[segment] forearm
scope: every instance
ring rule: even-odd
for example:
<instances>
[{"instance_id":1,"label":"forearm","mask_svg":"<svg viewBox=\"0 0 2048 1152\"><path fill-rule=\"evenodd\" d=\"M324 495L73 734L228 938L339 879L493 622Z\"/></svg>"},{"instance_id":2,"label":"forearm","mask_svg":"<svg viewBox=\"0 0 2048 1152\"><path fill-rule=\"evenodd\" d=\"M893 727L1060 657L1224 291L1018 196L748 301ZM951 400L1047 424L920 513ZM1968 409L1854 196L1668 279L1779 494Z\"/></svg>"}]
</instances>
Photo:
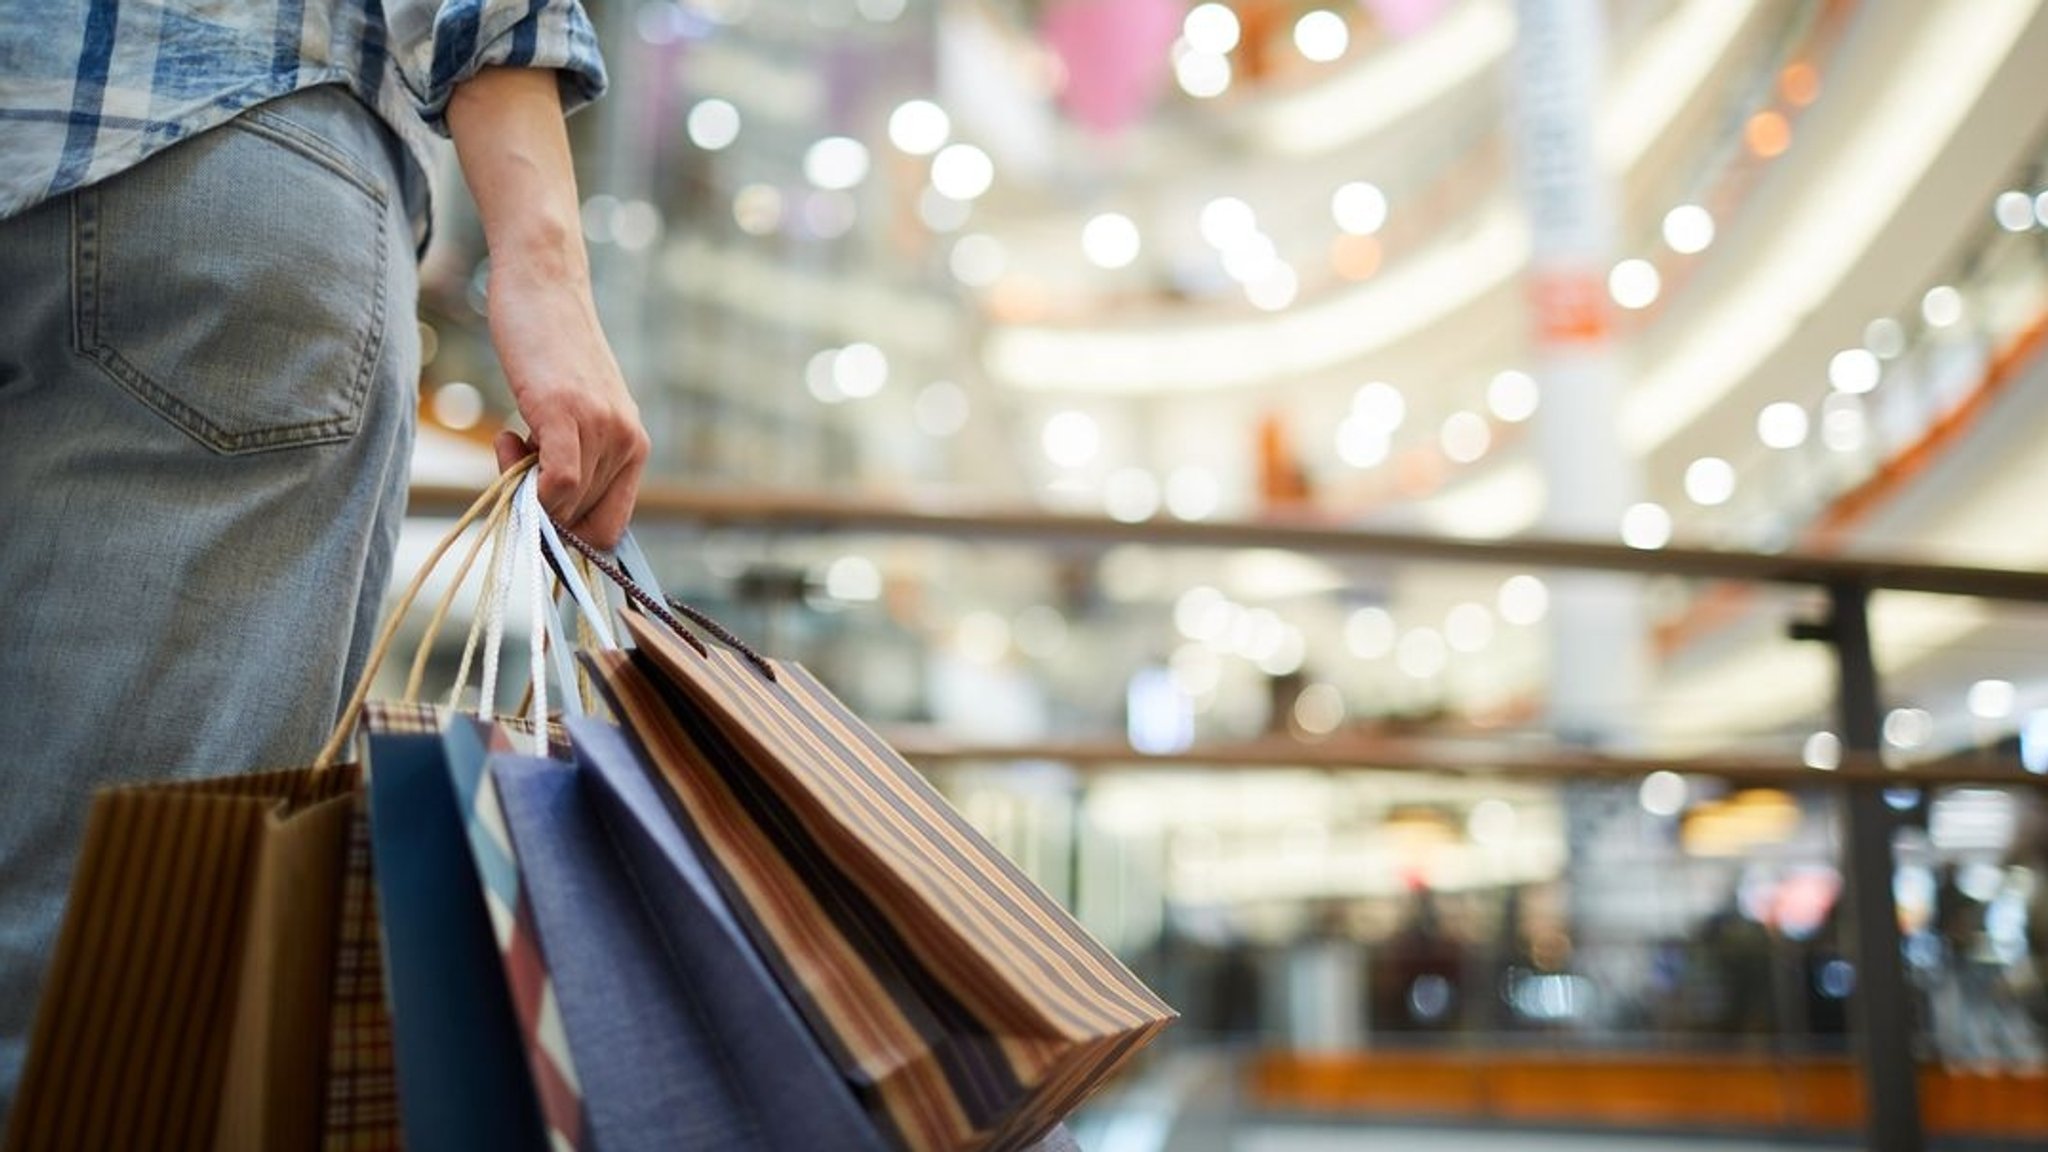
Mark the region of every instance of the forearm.
<instances>
[{"instance_id":1,"label":"forearm","mask_svg":"<svg viewBox=\"0 0 2048 1152\"><path fill-rule=\"evenodd\" d=\"M649 448L646 433L598 319L580 224L580 208L555 72L547 69L486 69L460 84L449 99L447 120L465 176L480 214L490 255L488 310L494 346L528 433L503 432L497 447L502 466L531 451L539 453L541 501L560 523L610 547L625 529Z\"/></svg>"},{"instance_id":2,"label":"forearm","mask_svg":"<svg viewBox=\"0 0 2048 1152\"><path fill-rule=\"evenodd\" d=\"M461 166L482 222L494 272L523 281L589 291L589 265L580 229L579 201L555 72L543 70L489 67L458 87L449 102L447 120Z\"/></svg>"}]
</instances>

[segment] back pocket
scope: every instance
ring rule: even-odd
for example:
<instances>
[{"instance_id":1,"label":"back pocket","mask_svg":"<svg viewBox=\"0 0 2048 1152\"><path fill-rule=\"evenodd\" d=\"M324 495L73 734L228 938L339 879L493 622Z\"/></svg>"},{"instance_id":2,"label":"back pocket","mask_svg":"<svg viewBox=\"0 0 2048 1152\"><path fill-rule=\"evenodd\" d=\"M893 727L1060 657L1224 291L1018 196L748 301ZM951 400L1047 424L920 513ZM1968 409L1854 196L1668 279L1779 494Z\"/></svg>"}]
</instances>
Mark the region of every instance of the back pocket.
<instances>
[{"instance_id":1,"label":"back pocket","mask_svg":"<svg viewBox=\"0 0 2048 1152\"><path fill-rule=\"evenodd\" d=\"M74 304L77 350L160 416L217 453L238 454L349 439L359 427L385 321L387 192L356 163L300 126L259 108L166 150L119 176L81 191L75 201Z\"/></svg>"}]
</instances>

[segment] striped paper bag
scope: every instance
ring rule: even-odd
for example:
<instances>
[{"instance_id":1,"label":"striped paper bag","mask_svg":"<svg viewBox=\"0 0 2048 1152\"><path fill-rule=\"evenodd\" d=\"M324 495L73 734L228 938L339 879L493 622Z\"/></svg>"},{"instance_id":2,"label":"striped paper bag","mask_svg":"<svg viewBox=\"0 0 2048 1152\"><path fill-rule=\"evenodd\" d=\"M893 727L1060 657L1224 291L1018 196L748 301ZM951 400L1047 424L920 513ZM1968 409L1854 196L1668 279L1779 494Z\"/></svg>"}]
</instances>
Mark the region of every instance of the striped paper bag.
<instances>
[{"instance_id":1,"label":"striped paper bag","mask_svg":"<svg viewBox=\"0 0 2048 1152\"><path fill-rule=\"evenodd\" d=\"M1175 1018L1175 1013L957 814L926 780L798 665L687 647L659 624L629 616L638 650L587 655L620 721L661 776L680 821L697 840L742 924L877 1125L910 1152L1012 1152L1038 1141Z\"/></svg>"},{"instance_id":2,"label":"striped paper bag","mask_svg":"<svg viewBox=\"0 0 2048 1152\"><path fill-rule=\"evenodd\" d=\"M95 794L66 913L5 1142L10 1150L170 1147L225 1150L320 1147L324 1126L366 1148L391 1131L373 1115L326 1116L331 1000L344 893L353 863L347 851L353 828L360 828L361 777L354 765L111 788Z\"/></svg>"}]
</instances>

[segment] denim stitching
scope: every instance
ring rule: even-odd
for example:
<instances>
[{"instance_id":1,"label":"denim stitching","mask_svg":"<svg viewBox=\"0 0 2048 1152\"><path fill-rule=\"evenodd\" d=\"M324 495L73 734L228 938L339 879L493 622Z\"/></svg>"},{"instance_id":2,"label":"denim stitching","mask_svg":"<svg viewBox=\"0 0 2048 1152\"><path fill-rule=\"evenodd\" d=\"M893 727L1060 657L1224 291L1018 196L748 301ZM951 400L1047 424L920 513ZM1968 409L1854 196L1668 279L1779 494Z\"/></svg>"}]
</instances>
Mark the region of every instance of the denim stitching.
<instances>
[{"instance_id":1,"label":"denim stitching","mask_svg":"<svg viewBox=\"0 0 2048 1152\"><path fill-rule=\"evenodd\" d=\"M74 333L77 351L91 359L127 390L209 449L227 455L348 440L361 423L367 394L383 348L390 259L388 248L389 197L324 142L316 142L300 127L272 114L252 122L253 110L228 126L240 127L336 174L364 194L374 208L374 272L369 320L348 357L357 365L342 394L344 413L294 424L231 433L159 384L100 336L99 186L79 190L74 201Z\"/></svg>"}]
</instances>

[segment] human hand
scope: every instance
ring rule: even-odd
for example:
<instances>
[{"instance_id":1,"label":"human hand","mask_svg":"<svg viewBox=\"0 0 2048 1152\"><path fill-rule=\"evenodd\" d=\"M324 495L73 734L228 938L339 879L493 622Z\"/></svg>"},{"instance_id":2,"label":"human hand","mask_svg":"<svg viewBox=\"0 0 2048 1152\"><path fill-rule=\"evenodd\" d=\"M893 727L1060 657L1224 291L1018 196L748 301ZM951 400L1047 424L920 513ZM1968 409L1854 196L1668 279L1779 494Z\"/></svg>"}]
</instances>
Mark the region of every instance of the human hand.
<instances>
[{"instance_id":1,"label":"human hand","mask_svg":"<svg viewBox=\"0 0 2048 1152\"><path fill-rule=\"evenodd\" d=\"M539 497L544 508L562 526L606 549L617 545L629 521L648 451L648 438L597 317L579 219L579 200L553 71L488 67L458 86L448 102L447 119L466 180L477 204L491 257L488 308L493 341L529 434L502 433L495 446L501 469L532 452L539 452Z\"/></svg>"},{"instance_id":2,"label":"human hand","mask_svg":"<svg viewBox=\"0 0 2048 1152\"><path fill-rule=\"evenodd\" d=\"M523 275L516 264L508 270L494 265L488 296L492 338L528 432L524 437L508 430L499 434L494 445L501 470L532 452L540 454L538 487L541 503L558 524L602 548L615 547L629 523L648 453L649 439L599 323L587 289Z\"/></svg>"}]
</instances>

